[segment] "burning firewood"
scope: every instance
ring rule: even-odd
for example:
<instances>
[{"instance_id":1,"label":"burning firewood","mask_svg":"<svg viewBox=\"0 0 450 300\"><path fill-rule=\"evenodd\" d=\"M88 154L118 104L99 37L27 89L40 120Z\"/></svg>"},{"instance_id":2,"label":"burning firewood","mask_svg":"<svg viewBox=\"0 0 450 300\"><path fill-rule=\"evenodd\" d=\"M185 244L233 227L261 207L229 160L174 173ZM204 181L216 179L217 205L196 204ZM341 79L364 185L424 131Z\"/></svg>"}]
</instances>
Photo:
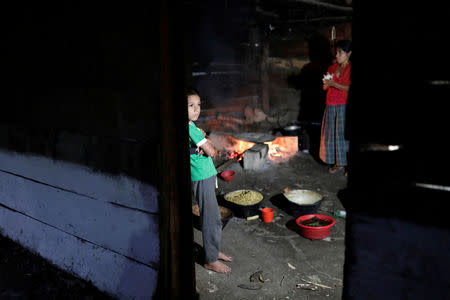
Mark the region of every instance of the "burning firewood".
<instances>
[{"instance_id":1,"label":"burning firewood","mask_svg":"<svg viewBox=\"0 0 450 300\"><path fill-rule=\"evenodd\" d=\"M243 155L243 153L241 154L239 154L235 153L237 154L224 163L217 167L216 168L217 172L221 172L223 170L231 164L242 159Z\"/></svg>"}]
</instances>

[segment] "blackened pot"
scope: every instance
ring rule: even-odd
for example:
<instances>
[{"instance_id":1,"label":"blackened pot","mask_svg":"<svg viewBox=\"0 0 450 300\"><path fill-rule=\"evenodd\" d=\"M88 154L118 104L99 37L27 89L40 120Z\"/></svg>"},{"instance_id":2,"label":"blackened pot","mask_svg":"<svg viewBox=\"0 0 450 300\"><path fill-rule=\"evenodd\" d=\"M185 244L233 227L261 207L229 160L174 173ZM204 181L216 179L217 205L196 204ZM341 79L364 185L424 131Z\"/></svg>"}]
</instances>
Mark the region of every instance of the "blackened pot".
<instances>
[{"instance_id":1,"label":"blackened pot","mask_svg":"<svg viewBox=\"0 0 450 300\"><path fill-rule=\"evenodd\" d=\"M295 136L299 137L301 135L302 131L302 127L298 125L288 125L290 126L285 126L282 131L283 135L288 136Z\"/></svg>"},{"instance_id":2,"label":"blackened pot","mask_svg":"<svg viewBox=\"0 0 450 300\"><path fill-rule=\"evenodd\" d=\"M323 200L323 199L319 201L314 204L308 205L300 205L292 202L286 199L286 205L287 211L292 217L297 218L304 215L311 214L315 214L319 208Z\"/></svg>"},{"instance_id":3,"label":"blackened pot","mask_svg":"<svg viewBox=\"0 0 450 300\"><path fill-rule=\"evenodd\" d=\"M230 209L233 213L233 215L239 218L246 218L254 216L259 214L259 209L264 196L259 192L251 190L236 190L225 195L218 197L218 200L221 205ZM250 192L255 193L254 197L258 197L252 200L257 200L258 202L248 205L238 204L234 202L227 200L227 197L233 197L232 195L235 193L242 193L243 191L245 195L245 193ZM244 201L239 201L242 202Z\"/></svg>"},{"instance_id":4,"label":"blackened pot","mask_svg":"<svg viewBox=\"0 0 450 300\"><path fill-rule=\"evenodd\" d=\"M228 208L233 212L233 216L240 218L246 218L257 215L259 214L259 210L261 206L261 202L251 205L241 205L228 201L224 200L221 204L226 207Z\"/></svg>"},{"instance_id":5,"label":"blackened pot","mask_svg":"<svg viewBox=\"0 0 450 300\"><path fill-rule=\"evenodd\" d=\"M285 201L286 208L286 212L296 218L303 215L311 214L315 214L319 208L321 204L324 199L324 196L314 191L301 189L297 189L283 193Z\"/></svg>"}]
</instances>

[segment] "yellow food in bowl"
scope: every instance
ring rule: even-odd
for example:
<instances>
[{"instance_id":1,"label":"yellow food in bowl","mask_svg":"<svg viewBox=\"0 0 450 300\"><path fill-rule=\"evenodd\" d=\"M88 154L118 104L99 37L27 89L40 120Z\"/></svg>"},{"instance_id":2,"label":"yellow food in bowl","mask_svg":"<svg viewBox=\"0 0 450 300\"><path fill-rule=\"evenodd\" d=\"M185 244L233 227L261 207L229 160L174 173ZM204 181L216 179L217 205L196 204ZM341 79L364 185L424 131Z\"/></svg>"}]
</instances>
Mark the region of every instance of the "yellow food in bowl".
<instances>
[{"instance_id":1,"label":"yellow food in bowl","mask_svg":"<svg viewBox=\"0 0 450 300\"><path fill-rule=\"evenodd\" d=\"M224 196L224 199L230 202L241 205L252 205L258 203L263 200L263 196L261 193L251 190L238 190L229 193Z\"/></svg>"}]
</instances>

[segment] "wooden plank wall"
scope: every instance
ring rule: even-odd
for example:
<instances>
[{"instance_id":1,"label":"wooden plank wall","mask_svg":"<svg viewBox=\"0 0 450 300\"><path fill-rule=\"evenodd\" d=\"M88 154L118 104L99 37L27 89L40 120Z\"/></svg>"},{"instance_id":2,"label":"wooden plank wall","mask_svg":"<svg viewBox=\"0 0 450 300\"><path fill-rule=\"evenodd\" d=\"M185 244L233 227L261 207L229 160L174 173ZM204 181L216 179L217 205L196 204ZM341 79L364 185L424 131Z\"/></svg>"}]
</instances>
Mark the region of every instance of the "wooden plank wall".
<instances>
[{"instance_id":1,"label":"wooden plank wall","mask_svg":"<svg viewBox=\"0 0 450 300\"><path fill-rule=\"evenodd\" d=\"M186 73L182 70L185 63L183 43L185 29L182 24L181 12L188 17L176 2L163 1L120 4L95 2L83 3L62 2L58 7L44 3L6 3L0 14L0 30L4 39L0 50L2 105L0 112L0 228L1 232L65 269L92 282L101 289L121 299L167 299L186 298L195 290L192 255L192 227L184 225L191 223L189 167L188 154L179 150L182 143L187 143L186 108L182 87Z\"/></svg>"},{"instance_id":2,"label":"wooden plank wall","mask_svg":"<svg viewBox=\"0 0 450 300\"><path fill-rule=\"evenodd\" d=\"M90 281L102 290L121 299L151 298L156 289L159 260L159 231L158 192L154 187L124 175L113 176L94 172L84 166L66 162L52 160L41 156L4 151L0 151L0 229L2 234L11 238L57 265L80 277Z\"/></svg>"}]
</instances>

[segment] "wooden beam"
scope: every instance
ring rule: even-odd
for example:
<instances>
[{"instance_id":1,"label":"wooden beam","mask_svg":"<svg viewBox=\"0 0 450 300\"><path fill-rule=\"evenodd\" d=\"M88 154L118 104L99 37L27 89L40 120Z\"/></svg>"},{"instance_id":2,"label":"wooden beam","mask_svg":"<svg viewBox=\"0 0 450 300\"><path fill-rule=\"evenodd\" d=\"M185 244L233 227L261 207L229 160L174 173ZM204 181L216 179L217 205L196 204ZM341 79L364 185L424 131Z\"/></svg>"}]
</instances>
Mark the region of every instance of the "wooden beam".
<instances>
[{"instance_id":1,"label":"wooden beam","mask_svg":"<svg viewBox=\"0 0 450 300\"><path fill-rule=\"evenodd\" d=\"M320 6L335 10L345 11L349 12L353 11L353 8L352 7L337 5L329 3L323 1L315 0L296 0L294 1L298 3L302 3Z\"/></svg>"},{"instance_id":2,"label":"wooden beam","mask_svg":"<svg viewBox=\"0 0 450 300\"><path fill-rule=\"evenodd\" d=\"M191 198L191 187L189 157L187 149L188 142L187 121L187 105L184 99L185 63L183 39L184 30L181 25L183 18L175 15L180 8L176 1L160 0L160 64L161 69L160 80L160 117L159 121L160 129L160 136L158 174L160 178L160 250L161 256L159 273L158 292L154 299L195 299L195 279L193 255L193 236Z\"/></svg>"},{"instance_id":3,"label":"wooden beam","mask_svg":"<svg viewBox=\"0 0 450 300\"><path fill-rule=\"evenodd\" d=\"M235 157L225 162L216 168L216 170L219 174L221 172L227 167L236 161L237 161L237 159L241 156L236 156L238 157Z\"/></svg>"},{"instance_id":4,"label":"wooden beam","mask_svg":"<svg viewBox=\"0 0 450 300\"><path fill-rule=\"evenodd\" d=\"M261 75L260 73L261 79L261 99L263 110L266 114L270 114L269 84L268 65L269 50L269 46L266 42L263 47L263 54L261 60Z\"/></svg>"},{"instance_id":5,"label":"wooden beam","mask_svg":"<svg viewBox=\"0 0 450 300\"><path fill-rule=\"evenodd\" d=\"M351 21L353 17L349 16L336 16L332 17L320 17L314 18L296 19L284 21L275 21L270 23L275 24L281 24L285 23L289 24L300 23L309 23L313 22L330 21Z\"/></svg>"}]
</instances>

